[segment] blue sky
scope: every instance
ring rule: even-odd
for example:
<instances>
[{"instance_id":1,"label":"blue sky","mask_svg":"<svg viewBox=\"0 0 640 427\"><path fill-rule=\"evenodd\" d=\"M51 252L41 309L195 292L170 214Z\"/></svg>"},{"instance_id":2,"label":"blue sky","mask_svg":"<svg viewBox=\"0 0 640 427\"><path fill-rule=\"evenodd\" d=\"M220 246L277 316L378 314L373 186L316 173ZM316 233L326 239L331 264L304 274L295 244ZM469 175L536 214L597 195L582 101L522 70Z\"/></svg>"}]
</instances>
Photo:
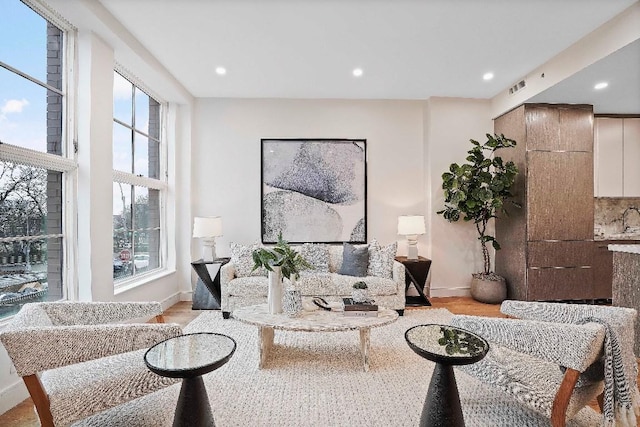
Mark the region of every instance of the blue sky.
<instances>
[{"instance_id":1,"label":"blue sky","mask_svg":"<svg viewBox=\"0 0 640 427\"><path fill-rule=\"evenodd\" d=\"M42 151L46 151L46 90L0 67L0 141ZM18 0L0 0L0 40L6 41L0 44L0 61L20 70L42 81L46 81L46 21Z\"/></svg>"},{"instance_id":2,"label":"blue sky","mask_svg":"<svg viewBox=\"0 0 640 427\"><path fill-rule=\"evenodd\" d=\"M12 72L0 67L0 141L7 143L44 152L46 148L46 89ZM0 44L0 61L27 74L36 79L46 83L46 37L47 21L18 0L0 0L0 40L6 41ZM136 159L135 170L131 171L131 132L122 126L114 123L114 150L113 163L115 169L148 177L147 149L148 145L147 139L137 133L135 140ZM114 116L131 126L132 84L115 73L114 80ZM141 91L136 90L136 128L146 133L148 132L148 96ZM120 212L122 208L120 189L114 186L114 214Z\"/></svg>"}]
</instances>

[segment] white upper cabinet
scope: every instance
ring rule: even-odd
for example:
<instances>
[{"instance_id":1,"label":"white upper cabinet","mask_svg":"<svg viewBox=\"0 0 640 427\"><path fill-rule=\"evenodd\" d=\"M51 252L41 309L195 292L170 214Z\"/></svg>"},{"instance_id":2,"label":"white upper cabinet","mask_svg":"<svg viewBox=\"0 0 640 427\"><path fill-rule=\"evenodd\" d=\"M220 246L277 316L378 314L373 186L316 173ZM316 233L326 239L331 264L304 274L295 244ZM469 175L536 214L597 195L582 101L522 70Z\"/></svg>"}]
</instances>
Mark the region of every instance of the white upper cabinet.
<instances>
[{"instance_id":1,"label":"white upper cabinet","mask_svg":"<svg viewBox=\"0 0 640 427\"><path fill-rule=\"evenodd\" d=\"M624 170L623 183L623 195L626 197L640 197L640 118L625 118L623 121L623 166Z\"/></svg>"},{"instance_id":2,"label":"white upper cabinet","mask_svg":"<svg viewBox=\"0 0 640 427\"><path fill-rule=\"evenodd\" d=\"M618 197L622 196L623 186L623 172L622 168L623 152L623 128L622 119L595 117L594 142L594 147L595 151L594 155L595 163L594 172L595 196L600 197Z\"/></svg>"},{"instance_id":3,"label":"white upper cabinet","mask_svg":"<svg viewBox=\"0 0 640 427\"><path fill-rule=\"evenodd\" d=\"M594 181L595 185L594 192L596 197L640 197L640 118L619 118L597 117L595 121L594 138L594 157L595 161L594 174Z\"/></svg>"}]
</instances>

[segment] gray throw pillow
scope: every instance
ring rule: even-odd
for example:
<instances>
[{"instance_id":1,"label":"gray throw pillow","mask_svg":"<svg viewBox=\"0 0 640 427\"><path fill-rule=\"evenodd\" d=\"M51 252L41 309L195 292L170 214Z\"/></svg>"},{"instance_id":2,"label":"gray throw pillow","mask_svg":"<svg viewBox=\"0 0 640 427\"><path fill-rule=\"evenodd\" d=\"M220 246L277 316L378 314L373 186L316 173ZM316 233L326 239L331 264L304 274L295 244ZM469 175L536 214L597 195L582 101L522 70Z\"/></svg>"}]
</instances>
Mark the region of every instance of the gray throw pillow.
<instances>
[{"instance_id":1,"label":"gray throw pillow","mask_svg":"<svg viewBox=\"0 0 640 427\"><path fill-rule=\"evenodd\" d=\"M341 267L338 273L344 275L359 277L363 277L367 275L369 259L368 245L356 246L345 242L343 245L343 258Z\"/></svg>"}]
</instances>

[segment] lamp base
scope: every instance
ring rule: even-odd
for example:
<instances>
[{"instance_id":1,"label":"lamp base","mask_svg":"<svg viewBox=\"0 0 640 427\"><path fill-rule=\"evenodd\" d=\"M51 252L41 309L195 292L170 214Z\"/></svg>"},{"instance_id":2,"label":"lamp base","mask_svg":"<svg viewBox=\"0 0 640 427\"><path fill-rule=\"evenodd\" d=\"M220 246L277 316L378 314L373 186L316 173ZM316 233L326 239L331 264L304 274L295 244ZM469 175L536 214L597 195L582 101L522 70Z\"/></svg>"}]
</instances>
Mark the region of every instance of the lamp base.
<instances>
[{"instance_id":1,"label":"lamp base","mask_svg":"<svg viewBox=\"0 0 640 427\"><path fill-rule=\"evenodd\" d=\"M410 260L414 260L412 261L418 260L417 236L418 235L408 235L407 238L407 259Z\"/></svg>"},{"instance_id":2,"label":"lamp base","mask_svg":"<svg viewBox=\"0 0 640 427\"><path fill-rule=\"evenodd\" d=\"M215 238L202 238L202 258L203 262L213 262L216 257Z\"/></svg>"}]
</instances>

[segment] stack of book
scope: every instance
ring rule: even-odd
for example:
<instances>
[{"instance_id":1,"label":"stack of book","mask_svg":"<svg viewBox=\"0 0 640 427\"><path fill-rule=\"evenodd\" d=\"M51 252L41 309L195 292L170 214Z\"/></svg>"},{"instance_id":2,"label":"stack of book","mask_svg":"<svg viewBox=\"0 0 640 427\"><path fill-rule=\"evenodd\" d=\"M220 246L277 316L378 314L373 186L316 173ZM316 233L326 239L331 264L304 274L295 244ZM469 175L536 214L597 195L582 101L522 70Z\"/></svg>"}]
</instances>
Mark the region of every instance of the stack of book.
<instances>
[{"instance_id":1,"label":"stack of book","mask_svg":"<svg viewBox=\"0 0 640 427\"><path fill-rule=\"evenodd\" d=\"M351 298L343 298L343 312L345 316L358 317L377 317L378 313L378 305L371 303L354 303Z\"/></svg>"}]
</instances>

